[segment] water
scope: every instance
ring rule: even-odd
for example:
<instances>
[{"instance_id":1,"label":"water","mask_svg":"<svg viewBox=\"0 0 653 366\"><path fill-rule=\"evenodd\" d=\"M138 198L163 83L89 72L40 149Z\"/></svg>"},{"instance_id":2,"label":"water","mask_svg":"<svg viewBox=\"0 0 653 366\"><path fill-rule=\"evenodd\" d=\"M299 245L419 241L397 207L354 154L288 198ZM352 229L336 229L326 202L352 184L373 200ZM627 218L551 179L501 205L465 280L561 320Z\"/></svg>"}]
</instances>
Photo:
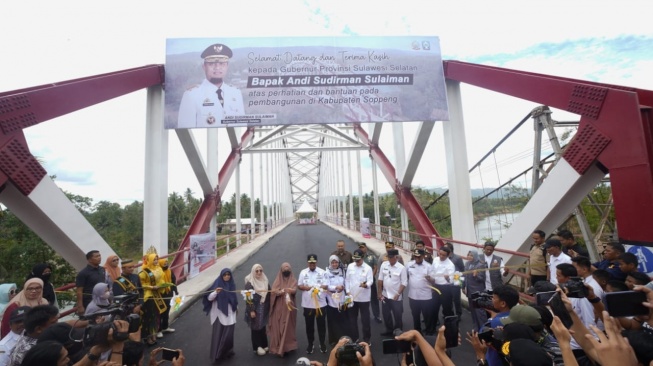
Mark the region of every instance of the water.
<instances>
[{"instance_id":1,"label":"water","mask_svg":"<svg viewBox=\"0 0 653 366\"><path fill-rule=\"evenodd\" d=\"M498 241L507 230L518 215L518 211L513 213L499 214L490 216L475 222L475 228L477 240L478 243L483 243L490 238L495 241Z\"/></svg>"}]
</instances>

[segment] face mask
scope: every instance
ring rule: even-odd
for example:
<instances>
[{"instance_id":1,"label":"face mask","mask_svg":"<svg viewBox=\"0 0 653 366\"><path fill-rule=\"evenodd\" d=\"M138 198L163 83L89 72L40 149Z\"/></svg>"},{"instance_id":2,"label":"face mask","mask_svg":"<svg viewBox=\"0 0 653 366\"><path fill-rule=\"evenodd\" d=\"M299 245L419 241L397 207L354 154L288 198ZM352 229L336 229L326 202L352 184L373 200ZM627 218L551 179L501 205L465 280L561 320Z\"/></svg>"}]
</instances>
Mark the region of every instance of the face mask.
<instances>
[{"instance_id":1,"label":"face mask","mask_svg":"<svg viewBox=\"0 0 653 366\"><path fill-rule=\"evenodd\" d=\"M285 277L289 277L291 275L291 271L282 271L282 275Z\"/></svg>"},{"instance_id":2,"label":"face mask","mask_svg":"<svg viewBox=\"0 0 653 366\"><path fill-rule=\"evenodd\" d=\"M48 281L51 276L51 274L43 274L40 276L41 278L44 282Z\"/></svg>"}]
</instances>

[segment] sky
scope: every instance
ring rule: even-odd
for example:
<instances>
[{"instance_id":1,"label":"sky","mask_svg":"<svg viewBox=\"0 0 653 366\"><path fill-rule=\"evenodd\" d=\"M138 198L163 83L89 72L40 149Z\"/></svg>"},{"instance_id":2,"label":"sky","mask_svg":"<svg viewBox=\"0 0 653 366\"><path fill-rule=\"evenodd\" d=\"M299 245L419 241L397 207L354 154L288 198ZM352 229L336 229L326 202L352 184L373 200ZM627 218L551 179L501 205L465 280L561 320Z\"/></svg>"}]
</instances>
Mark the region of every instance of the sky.
<instances>
[{"instance_id":1,"label":"sky","mask_svg":"<svg viewBox=\"0 0 653 366\"><path fill-rule=\"evenodd\" d=\"M74 0L59 2L28 0L4 3L0 18L3 56L0 71L0 88L2 92L164 62L166 39L202 37L374 36L434 35L439 37L443 58L653 90L653 31L649 24L653 5L650 1L606 2L572 1L549 1L532 5L527 1L372 1L308 0L223 2L211 1L162 2L158 1L130 1L94 2ZM140 91L28 128L25 132L32 154L40 158L48 172L64 190L99 201L106 200L124 205L143 198L144 138L146 92ZM473 165L538 104L464 85L462 91L469 165ZM508 180L531 164L533 145L532 122L527 124L469 177L473 188L493 187ZM441 123L436 123L413 186L446 188L447 184ZM200 190L175 134L169 133L169 192L182 192L189 188L199 197ZM381 146L393 161L391 127L385 123ZM405 145L410 150L417 123L404 123ZM241 192L250 195L248 166L243 165ZM226 133L220 131L219 160L223 161L227 154ZM577 116L554 110L553 120L578 120ZM205 133L196 130L195 136L201 148L205 146ZM381 179L378 191L389 192L391 187ZM363 159L364 177L369 177L369 159ZM365 179L363 192L372 191L371 179ZM228 198L234 191L233 180L224 193ZM530 185L527 177L515 184ZM546 145L543 156L551 151Z\"/></svg>"}]
</instances>

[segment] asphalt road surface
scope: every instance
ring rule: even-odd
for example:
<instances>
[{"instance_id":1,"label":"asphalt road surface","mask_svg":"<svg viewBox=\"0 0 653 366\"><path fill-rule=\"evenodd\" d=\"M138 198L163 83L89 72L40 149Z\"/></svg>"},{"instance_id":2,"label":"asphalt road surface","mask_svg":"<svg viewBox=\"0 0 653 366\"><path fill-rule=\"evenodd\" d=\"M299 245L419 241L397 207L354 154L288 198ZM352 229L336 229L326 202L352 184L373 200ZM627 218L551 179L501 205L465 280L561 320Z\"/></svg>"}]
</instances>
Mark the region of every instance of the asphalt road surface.
<instances>
[{"instance_id":1,"label":"asphalt road surface","mask_svg":"<svg viewBox=\"0 0 653 366\"><path fill-rule=\"evenodd\" d=\"M296 278L300 271L307 267L306 256L313 253L318 255L318 267L326 268L330 253L335 250L336 242L340 239L345 240L347 250L351 252L357 249L354 242L324 224L310 225L302 225L292 224L274 237L252 257L238 268L232 269L238 290L244 288L244 278L256 263L261 264L271 284L283 262L289 262ZM212 365L209 355L211 334L211 326L209 318L202 310L202 302L198 301L181 314L171 326L176 329L175 333L167 334L160 340L158 346L182 349L186 358L186 365L195 366ZM307 345L305 326L301 305L301 293L298 292L296 300L298 309L297 316L297 330L298 350L288 354L283 358L273 355L259 356L252 352L250 331L242 317L243 300L239 294L239 313L235 331L235 356L218 364L222 365L254 365L258 362L262 365L294 365L300 356L327 363L329 353L321 354L316 343L315 353L308 355L304 352ZM452 358L456 365L476 365L473 349L464 339L464 332L471 329L471 320L469 312L465 311L460 327L463 342L461 346L452 349ZM399 365L400 360L395 354L383 355L382 350L382 338L380 333L385 331L383 325L372 320L372 352L376 365ZM413 324L408 304L408 299L404 295L404 306L403 321L405 328ZM428 337L433 344L434 337Z\"/></svg>"}]
</instances>

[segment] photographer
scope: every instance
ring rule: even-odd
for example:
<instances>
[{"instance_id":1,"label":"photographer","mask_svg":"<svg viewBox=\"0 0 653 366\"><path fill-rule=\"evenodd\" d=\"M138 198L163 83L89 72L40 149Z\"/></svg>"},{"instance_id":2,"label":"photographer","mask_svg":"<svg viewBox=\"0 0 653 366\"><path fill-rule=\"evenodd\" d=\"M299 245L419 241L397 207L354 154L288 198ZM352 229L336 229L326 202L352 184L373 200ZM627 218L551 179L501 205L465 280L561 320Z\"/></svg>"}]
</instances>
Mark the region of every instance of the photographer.
<instances>
[{"instance_id":1,"label":"photographer","mask_svg":"<svg viewBox=\"0 0 653 366\"><path fill-rule=\"evenodd\" d=\"M568 297L572 307L573 312L577 314L582 323L586 328L591 329L591 327L596 325L593 306L586 297L586 290L583 281L577 275L577 269L571 264L563 263L556 266L556 275L558 283ZM587 365L591 364L585 353L574 337L571 341L571 347L579 365ZM597 298L599 302L601 300Z\"/></svg>"},{"instance_id":2,"label":"photographer","mask_svg":"<svg viewBox=\"0 0 653 366\"><path fill-rule=\"evenodd\" d=\"M507 285L501 285L493 288L492 303L493 307L497 312L495 316L487 322L485 327L491 328L494 332L499 327L503 326L501 319L509 316L509 311L519 303L519 294L517 290ZM500 366L504 365L504 361L495 348L497 346L493 344L492 347L488 347L486 355L487 364L490 366Z\"/></svg>"}]
</instances>

